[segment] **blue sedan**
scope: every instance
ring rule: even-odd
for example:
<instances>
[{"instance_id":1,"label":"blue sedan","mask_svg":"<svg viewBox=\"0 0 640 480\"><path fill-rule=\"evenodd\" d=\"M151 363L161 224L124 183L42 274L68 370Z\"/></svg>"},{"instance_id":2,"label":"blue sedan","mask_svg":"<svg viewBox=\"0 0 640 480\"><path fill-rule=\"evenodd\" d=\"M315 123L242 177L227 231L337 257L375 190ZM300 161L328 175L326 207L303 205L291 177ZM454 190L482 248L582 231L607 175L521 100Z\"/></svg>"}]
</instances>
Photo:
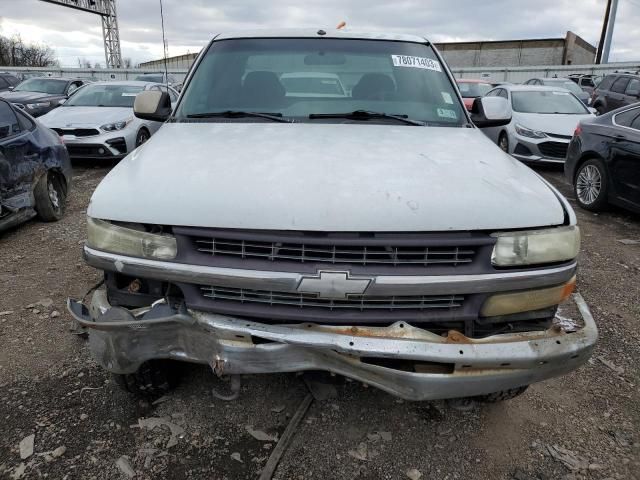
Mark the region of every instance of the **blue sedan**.
<instances>
[{"instance_id":1,"label":"blue sedan","mask_svg":"<svg viewBox=\"0 0 640 480\"><path fill-rule=\"evenodd\" d=\"M42 220L48 222L60 220L64 213L66 200L71 184L71 165L66 148L56 133L45 127L25 112L0 98L0 232L37 216Z\"/></svg>"}]
</instances>

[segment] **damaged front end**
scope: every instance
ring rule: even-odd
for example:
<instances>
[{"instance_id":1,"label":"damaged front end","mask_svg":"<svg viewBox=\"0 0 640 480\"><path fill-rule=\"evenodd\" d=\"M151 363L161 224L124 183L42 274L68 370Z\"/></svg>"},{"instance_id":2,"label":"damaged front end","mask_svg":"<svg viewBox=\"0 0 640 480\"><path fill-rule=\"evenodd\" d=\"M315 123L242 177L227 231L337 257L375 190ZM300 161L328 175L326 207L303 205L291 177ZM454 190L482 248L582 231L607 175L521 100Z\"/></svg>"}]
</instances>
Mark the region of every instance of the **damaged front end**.
<instances>
[{"instance_id":1,"label":"damaged front end","mask_svg":"<svg viewBox=\"0 0 640 480\"><path fill-rule=\"evenodd\" d=\"M163 299L147 307L132 309L111 305L103 289L94 293L89 307L70 299L67 308L80 325L88 330L92 354L105 369L118 374L134 373L144 362L155 359L171 359L210 365L217 375L226 375L324 370L348 377L408 400L429 400L476 396L523 386L572 371L588 360L597 339L597 328L587 305L579 294L572 296L583 323L577 326L559 314L547 330L492 335L482 338L470 338L455 330L441 335L400 320L388 326L328 325L313 323L267 324L227 315L189 309L183 303L169 304Z\"/></svg>"}]
</instances>

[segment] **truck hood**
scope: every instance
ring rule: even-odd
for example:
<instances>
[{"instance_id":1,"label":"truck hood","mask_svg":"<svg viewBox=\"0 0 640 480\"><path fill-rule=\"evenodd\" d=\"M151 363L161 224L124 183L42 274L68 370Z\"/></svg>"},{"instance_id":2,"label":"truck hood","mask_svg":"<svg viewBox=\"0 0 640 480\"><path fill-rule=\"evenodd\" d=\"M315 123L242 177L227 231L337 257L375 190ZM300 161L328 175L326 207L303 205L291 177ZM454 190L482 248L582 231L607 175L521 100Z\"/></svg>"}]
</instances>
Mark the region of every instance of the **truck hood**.
<instances>
[{"instance_id":1,"label":"truck hood","mask_svg":"<svg viewBox=\"0 0 640 480\"><path fill-rule=\"evenodd\" d=\"M540 114L520 113L514 112L513 117L514 122L530 129L543 132L554 135L568 136L571 137L580 121L591 118L596 118L593 114L576 115L562 114Z\"/></svg>"},{"instance_id":2,"label":"truck hood","mask_svg":"<svg viewBox=\"0 0 640 480\"><path fill-rule=\"evenodd\" d=\"M80 106L62 106L51 111L38 119L49 128L58 128L82 126L97 126L122 121L133 118L133 108L125 107L102 107Z\"/></svg>"},{"instance_id":3,"label":"truck hood","mask_svg":"<svg viewBox=\"0 0 640 480\"><path fill-rule=\"evenodd\" d=\"M478 129L359 124L225 123L165 124L154 137L123 160L109 173L94 192L88 211L90 217L118 221L171 225L251 229L325 231L447 231L527 228L563 224L564 210L554 192L530 169L502 152Z\"/></svg>"}]
</instances>

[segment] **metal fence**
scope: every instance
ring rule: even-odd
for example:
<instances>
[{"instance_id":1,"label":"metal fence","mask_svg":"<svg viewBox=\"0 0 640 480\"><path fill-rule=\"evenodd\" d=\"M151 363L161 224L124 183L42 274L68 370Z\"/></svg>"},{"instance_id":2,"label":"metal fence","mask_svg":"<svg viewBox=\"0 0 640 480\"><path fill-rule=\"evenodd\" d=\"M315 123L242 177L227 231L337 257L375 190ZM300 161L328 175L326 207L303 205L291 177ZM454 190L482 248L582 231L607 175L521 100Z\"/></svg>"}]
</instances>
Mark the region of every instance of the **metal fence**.
<instances>
[{"instance_id":1,"label":"metal fence","mask_svg":"<svg viewBox=\"0 0 640 480\"><path fill-rule=\"evenodd\" d=\"M618 71L625 71L636 72L640 70L640 62L627 62L623 63L613 63L598 65L570 65L548 66L506 67L484 67L462 68L450 68L456 78L465 78L484 79L491 82L499 82L503 81L515 83L522 83L532 78L563 77L573 73L580 74L604 75Z\"/></svg>"},{"instance_id":2,"label":"metal fence","mask_svg":"<svg viewBox=\"0 0 640 480\"><path fill-rule=\"evenodd\" d=\"M619 71L630 71L635 72L640 70L640 62L626 62L600 65L571 65L516 67L489 67L451 68L453 74L458 78L475 78L495 82L507 81L514 83L521 83L531 78L550 77L556 76L561 77L573 73L581 73L597 75L603 75ZM47 76L58 76L88 78L96 80L131 80L141 73L163 72L163 69L100 69L78 68L42 68L20 67L0 67L0 71L5 71L19 73L30 73L37 72ZM187 68L169 68L168 73L172 74L181 81L186 75Z\"/></svg>"},{"instance_id":3,"label":"metal fence","mask_svg":"<svg viewBox=\"0 0 640 480\"><path fill-rule=\"evenodd\" d=\"M127 69L104 69L82 68L52 68L48 67L44 68L26 67L4 67L0 66L0 72L7 72L19 74L36 73L46 76L53 77L61 77L86 78L94 80L132 80L138 75L145 73L164 73L164 69L141 69L137 68ZM186 75L188 69L176 69L168 68L168 73L173 75L181 82Z\"/></svg>"}]
</instances>

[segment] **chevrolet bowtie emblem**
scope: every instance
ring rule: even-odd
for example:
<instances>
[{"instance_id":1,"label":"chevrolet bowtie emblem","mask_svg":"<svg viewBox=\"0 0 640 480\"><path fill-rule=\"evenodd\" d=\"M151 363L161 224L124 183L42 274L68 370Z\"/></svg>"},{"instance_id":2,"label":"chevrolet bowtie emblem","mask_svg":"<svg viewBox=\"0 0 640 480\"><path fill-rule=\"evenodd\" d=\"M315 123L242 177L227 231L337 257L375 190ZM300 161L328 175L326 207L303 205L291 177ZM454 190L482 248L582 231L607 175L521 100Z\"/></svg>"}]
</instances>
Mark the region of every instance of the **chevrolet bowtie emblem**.
<instances>
[{"instance_id":1,"label":"chevrolet bowtie emblem","mask_svg":"<svg viewBox=\"0 0 640 480\"><path fill-rule=\"evenodd\" d=\"M303 293L317 294L320 298L339 299L346 299L348 295L354 295L363 294L369 286L372 280L371 278L363 277L350 277L349 272L337 272L319 271L317 276L309 277L303 277L298 286L297 291Z\"/></svg>"}]
</instances>

